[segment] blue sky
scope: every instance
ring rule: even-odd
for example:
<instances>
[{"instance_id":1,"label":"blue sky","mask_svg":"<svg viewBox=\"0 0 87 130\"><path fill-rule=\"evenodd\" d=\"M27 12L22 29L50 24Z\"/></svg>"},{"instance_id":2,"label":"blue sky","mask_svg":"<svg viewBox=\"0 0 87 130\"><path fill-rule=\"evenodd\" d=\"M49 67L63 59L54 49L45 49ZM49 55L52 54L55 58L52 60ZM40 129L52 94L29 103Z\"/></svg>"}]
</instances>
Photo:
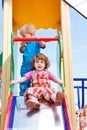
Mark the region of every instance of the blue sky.
<instances>
[{"instance_id":1,"label":"blue sky","mask_svg":"<svg viewBox=\"0 0 87 130\"><path fill-rule=\"evenodd\" d=\"M2 7L2 5L1 0L0 1L0 53L2 50L2 33L3 21L3 20Z\"/></svg>"},{"instance_id":2,"label":"blue sky","mask_svg":"<svg viewBox=\"0 0 87 130\"><path fill-rule=\"evenodd\" d=\"M87 19L86 19L74 10L75 9L70 8L70 13L71 29L71 34L72 50L73 66L73 73L74 77L78 78L80 77L85 78L83 77L87 77L87 72L86 74L87 66Z\"/></svg>"},{"instance_id":3,"label":"blue sky","mask_svg":"<svg viewBox=\"0 0 87 130\"><path fill-rule=\"evenodd\" d=\"M70 8L70 13L71 29L71 34L72 50L73 66L73 77L87 77L86 71L87 69L87 19L86 19L74 10L75 9ZM3 20L3 16L2 12L3 14L2 10L1 1L0 2L0 53L2 50L2 34Z\"/></svg>"}]
</instances>

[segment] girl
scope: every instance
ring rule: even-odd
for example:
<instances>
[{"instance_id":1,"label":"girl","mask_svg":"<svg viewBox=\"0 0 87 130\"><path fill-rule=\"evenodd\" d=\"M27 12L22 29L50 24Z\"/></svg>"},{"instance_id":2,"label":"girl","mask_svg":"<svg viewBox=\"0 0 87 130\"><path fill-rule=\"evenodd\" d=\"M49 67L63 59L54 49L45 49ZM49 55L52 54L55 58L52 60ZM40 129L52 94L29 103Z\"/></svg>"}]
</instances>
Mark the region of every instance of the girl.
<instances>
[{"instance_id":1,"label":"girl","mask_svg":"<svg viewBox=\"0 0 87 130\"><path fill-rule=\"evenodd\" d=\"M56 92L56 90L51 86L50 81L51 80L56 83L61 85L64 83L61 80L56 78L52 73L47 70L48 67L50 66L48 58L43 54L41 53L39 54L37 54L33 59L31 63L32 66L34 70L29 72L24 75L26 76L19 78L21 79L11 81L11 84L14 84L21 83L27 80L31 79L32 84L31 84L30 88L26 89L25 95L24 97L26 106L28 107L26 108L39 108L40 106L40 104L39 99L43 98L48 101L50 102L51 101L55 103L57 105L61 105L63 98L64 97L62 92Z\"/></svg>"},{"instance_id":2,"label":"girl","mask_svg":"<svg viewBox=\"0 0 87 130\"><path fill-rule=\"evenodd\" d=\"M30 64L31 61L36 54L40 53L40 49L42 48L43 50L45 47L45 42L41 41L37 42L35 41L32 41L28 42L24 42L22 43L20 48L20 52L23 53L23 61L21 67L20 73L23 78L24 74L32 70L32 66ZM35 37L36 29L33 24L26 24L20 29L20 33L22 37L31 37L29 38L34 37ZM30 85L30 81L28 80L26 80L26 81L20 84L20 95L23 96L25 91Z\"/></svg>"}]
</instances>

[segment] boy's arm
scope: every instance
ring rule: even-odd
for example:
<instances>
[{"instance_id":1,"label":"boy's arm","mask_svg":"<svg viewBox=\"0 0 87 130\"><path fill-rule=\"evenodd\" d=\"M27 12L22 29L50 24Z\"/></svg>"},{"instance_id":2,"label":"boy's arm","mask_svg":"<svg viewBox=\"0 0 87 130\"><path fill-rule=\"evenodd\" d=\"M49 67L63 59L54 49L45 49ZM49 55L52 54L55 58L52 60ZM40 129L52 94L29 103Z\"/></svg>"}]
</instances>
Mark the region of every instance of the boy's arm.
<instances>
[{"instance_id":1,"label":"boy's arm","mask_svg":"<svg viewBox=\"0 0 87 130\"><path fill-rule=\"evenodd\" d=\"M25 77L21 77L21 78L17 80L13 80L9 83L12 85L12 84L16 84L21 83L27 80L27 78Z\"/></svg>"},{"instance_id":2,"label":"boy's arm","mask_svg":"<svg viewBox=\"0 0 87 130\"><path fill-rule=\"evenodd\" d=\"M25 48L26 44L25 42L22 42L21 45L20 49L19 49L21 53L24 53Z\"/></svg>"},{"instance_id":3,"label":"boy's arm","mask_svg":"<svg viewBox=\"0 0 87 130\"><path fill-rule=\"evenodd\" d=\"M40 44L42 48L45 48L46 46L45 42L43 41L39 41Z\"/></svg>"}]
</instances>

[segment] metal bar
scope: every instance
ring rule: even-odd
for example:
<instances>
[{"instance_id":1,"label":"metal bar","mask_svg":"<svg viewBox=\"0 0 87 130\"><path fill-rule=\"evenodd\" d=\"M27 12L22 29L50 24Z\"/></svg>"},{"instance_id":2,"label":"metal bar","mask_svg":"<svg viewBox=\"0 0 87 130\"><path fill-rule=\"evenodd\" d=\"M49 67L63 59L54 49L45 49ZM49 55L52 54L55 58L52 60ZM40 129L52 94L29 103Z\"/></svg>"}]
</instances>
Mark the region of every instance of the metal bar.
<instances>
[{"instance_id":1,"label":"metal bar","mask_svg":"<svg viewBox=\"0 0 87 130\"><path fill-rule=\"evenodd\" d=\"M52 41L58 41L58 37L53 37L43 38L37 37L33 38L30 38L26 37L28 38L20 37L16 37L12 40L15 42L24 41L26 42L31 41L43 41L47 42Z\"/></svg>"}]
</instances>

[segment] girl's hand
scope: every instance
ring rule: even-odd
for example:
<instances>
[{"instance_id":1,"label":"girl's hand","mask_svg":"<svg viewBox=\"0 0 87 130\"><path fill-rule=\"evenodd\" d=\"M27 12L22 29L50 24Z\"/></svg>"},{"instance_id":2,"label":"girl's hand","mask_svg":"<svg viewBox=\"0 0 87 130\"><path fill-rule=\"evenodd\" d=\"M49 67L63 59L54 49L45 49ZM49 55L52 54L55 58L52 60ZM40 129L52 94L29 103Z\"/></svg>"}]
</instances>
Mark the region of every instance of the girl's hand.
<instances>
[{"instance_id":1,"label":"girl's hand","mask_svg":"<svg viewBox=\"0 0 87 130\"><path fill-rule=\"evenodd\" d=\"M63 85L63 81L59 79L58 78L58 83L59 85Z\"/></svg>"},{"instance_id":2,"label":"girl's hand","mask_svg":"<svg viewBox=\"0 0 87 130\"><path fill-rule=\"evenodd\" d=\"M61 80L60 79L60 84L63 85L63 81Z\"/></svg>"},{"instance_id":3,"label":"girl's hand","mask_svg":"<svg viewBox=\"0 0 87 130\"><path fill-rule=\"evenodd\" d=\"M17 84L17 81L13 80L9 83L12 85L13 84Z\"/></svg>"}]
</instances>

